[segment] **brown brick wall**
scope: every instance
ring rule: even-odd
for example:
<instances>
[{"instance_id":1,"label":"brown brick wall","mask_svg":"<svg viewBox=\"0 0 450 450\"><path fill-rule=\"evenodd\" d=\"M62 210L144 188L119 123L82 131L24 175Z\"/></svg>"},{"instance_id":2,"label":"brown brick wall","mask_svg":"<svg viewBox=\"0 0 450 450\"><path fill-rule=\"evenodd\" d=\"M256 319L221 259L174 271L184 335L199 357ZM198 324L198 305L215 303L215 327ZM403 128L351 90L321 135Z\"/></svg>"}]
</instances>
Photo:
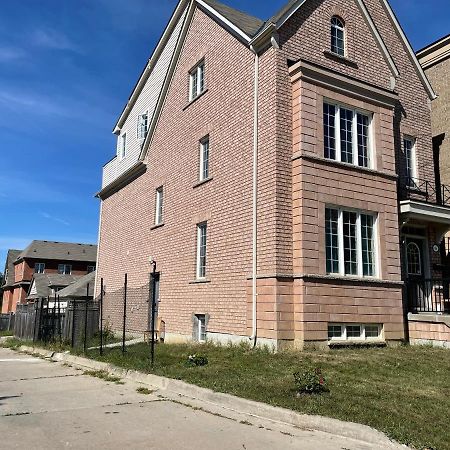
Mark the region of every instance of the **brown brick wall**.
<instances>
[{"instance_id":1,"label":"brown brick wall","mask_svg":"<svg viewBox=\"0 0 450 450\"><path fill-rule=\"evenodd\" d=\"M408 322L410 339L413 344L418 343L425 342L450 348L450 327L444 323L439 323L416 321L411 320Z\"/></svg>"}]
</instances>

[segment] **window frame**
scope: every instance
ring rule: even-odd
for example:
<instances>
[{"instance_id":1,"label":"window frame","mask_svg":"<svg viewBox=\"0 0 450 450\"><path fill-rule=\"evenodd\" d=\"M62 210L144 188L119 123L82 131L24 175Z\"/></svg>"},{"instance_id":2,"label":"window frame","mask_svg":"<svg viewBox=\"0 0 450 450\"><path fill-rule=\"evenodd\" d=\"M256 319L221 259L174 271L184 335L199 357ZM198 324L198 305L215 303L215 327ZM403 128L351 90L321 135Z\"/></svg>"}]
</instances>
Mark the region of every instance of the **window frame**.
<instances>
[{"instance_id":1,"label":"window frame","mask_svg":"<svg viewBox=\"0 0 450 450\"><path fill-rule=\"evenodd\" d=\"M119 137L119 146L118 144L117 154L119 161L121 161L126 158L127 135L127 132L123 132Z\"/></svg>"},{"instance_id":2,"label":"window frame","mask_svg":"<svg viewBox=\"0 0 450 450\"><path fill-rule=\"evenodd\" d=\"M376 169L375 150L375 145L373 128L374 120L374 112L359 108L336 101L332 99L324 98L322 108L322 118L323 141L324 145L323 152L325 159L367 169ZM352 162L347 162L342 159L342 148L341 141L342 137L341 126L341 110L351 111L353 116L351 129L352 137ZM334 137L334 145L335 159L325 156L326 149L325 126L325 105L331 106L335 108L334 123ZM358 125L358 115L364 116L368 118L367 131L367 155L368 165L360 165L359 160Z\"/></svg>"},{"instance_id":3,"label":"window frame","mask_svg":"<svg viewBox=\"0 0 450 450\"><path fill-rule=\"evenodd\" d=\"M404 152L405 158L405 168L406 176L411 182L414 186L414 181L418 181L417 159L416 148L417 142L417 138L409 135L403 135L402 140L402 147ZM408 158L406 150L406 142L411 142L411 158L410 158L412 166L410 168L408 162Z\"/></svg>"},{"instance_id":4,"label":"window frame","mask_svg":"<svg viewBox=\"0 0 450 450\"><path fill-rule=\"evenodd\" d=\"M64 264L58 264L58 274L65 275L71 275L72 273L72 266L71 264L67 264L63 263ZM66 273L66 268L68 267L69 269L69 273ZM63 268L61 272L61 267Z\"/></svg>"},{"instance_id":5,"label":"window frame","mask_svg":"<svg viewBox=\"0 0 450 450\"><path fill-rule=\"evenodd\" d=\"M205 343L207 339L206 324L206 315L204 314L196 314L197 324L196 335L197 341L201 343Z\"/></svg>"},{"instance_id":6,"label":"window frame","mask_svg":"<svg viewBox=\"0 0 450 450\"><path fill-rule=\"evenodd\" d=\"M204 181L210 178L210 163L209 165L210 157L210 139L209 135L201 139L200 142L199 175L199 181ZM207 156L206 162L206 177L205 174L205 148Z\"/></svg>"},{"instance_id":7,"label":"window frame","mask_svg":"<svg viewBox=\"0 0 450 450\"><path fill-rule=\"evenodd\" d=\"M378 222L379 214L377 213L344 207L340 207L333 205L325 205L325 218L327 210L333 210L338 212L338 225L337 229L338 245L338 272L329 272L327 269L327 250L326 246L327 238L327 226L326 221L324 227L325 241L324 239L325 249L325 270L327 275L358 278L363 279L379 279L381 275L379 256L380 256L379 245ZM344 231L344 213L352 213L356 214L355 230L357 274L347 274L345 268ZM372 216L373 224L372 223L373 260L373 275L364 275L363 245L362 238L361 216Z\"/></svg>"},{"instance_id":8,"label":"window frame","mask_svg":"<svg viewBox=\"0 0 450 450\"><path fill-rule=\"evenodd\" d=\"M159 225L163 224L163 219L164 197L164 186L161 186L156 189L155 194L156 195L155 200L155 225Z\"/></svg>"},{"instance_id":9,"label":"window frame","mask_svg":"<svg viewBox=\"0 0 450 450\"><path fill-rule=\"evenodd\" d=\"M205 62L202 58L189 72L189 101L193 101L202 94L205 90ZM193 91L195 86L195 92Z\"/></svg>"},{"instance_id":10,"label":"window frame","mask_svg":"<svg viewBox=\"0 0 450 450\"><path fill-rule=\"evenodd\" d=\"M328 342L341 342L345 341L356 342L363 342L372 341L377 342L383 340L383 324L377 323L337 323L329 322L327 325L327 338ZM360 337L348 337L347 327L360 326ZM375 337L371 336L367 336L366 329L369 327L377 327L378 331L378 335ZM341 327L341 336L330 336L330 327Z\"/></svg>"},{"instance_id":11,"label":"window frame","mask_svg":"<svg viewBox=\"0 0 450 450\"><path fill-rule=\"evenodd\" d=\"M341 57L346 57L347 53L346 25L344 20L340 16L334 15L330 21L330 31L331 37L330 48L330 52ZM342 53L335 50L340 50L340 47L336 44L338 44L339 36L338 38L337 34L340 30L342 33L342 38L343 44ZM334 23L334 19L335 20L339 21L341 25Z\"/></svg>"},{"instance_id":12,"label":"window frame","mask_svg":"<svg viewBox=\"0 0 450 450\"><path fill-rule=\"evenodd\" d=\"M206 264L207 260L206 255L207 257L207 222L206 221L197 224L197 232L196 255L196 280L205 280L207 275ZM204 255L202 255L202 247L204 247ZM202 233L204 228L204 234ZM204 243L202 242L204 237Z\"/></svg>"},{"instance_id":13,"label":"window frame","mask_svg":"<svg viewBox=\"0 0 450 450\"><path fill-rule=\"evenodd\" d=\"M143 140L146 138L148 131L148 124L149 126L148 119L149 119L148 114L148 110L147 110L137 116L136 136L138 140ZM140 119L145 116L146 117L144 131L143 136L141 132L142 131Z\"/></svg>"},{"instance_id":14,"label":"window frame","mask_svg":"<svg viewBox=\"0 0 450 450\"><path fill-rule=\"evenodd\" d=\"M96 266L94 265L88 265L87 268L87 272L88 274L94 272L96 270Z\"/></svg>"},{"instance_id":15,"label":"window frame","mask_svg":"<svg viewBox=\"0 0 450 450\"><path fill-rule=\"evenodd\" d=\"M35 263L34 268L34 273L36 273L40 274L45 273L45 263L42 263L38 262L40 263ZM42 266L42 270L38 270L38 266L40 269Z\"/></svg>"}]
</instances>

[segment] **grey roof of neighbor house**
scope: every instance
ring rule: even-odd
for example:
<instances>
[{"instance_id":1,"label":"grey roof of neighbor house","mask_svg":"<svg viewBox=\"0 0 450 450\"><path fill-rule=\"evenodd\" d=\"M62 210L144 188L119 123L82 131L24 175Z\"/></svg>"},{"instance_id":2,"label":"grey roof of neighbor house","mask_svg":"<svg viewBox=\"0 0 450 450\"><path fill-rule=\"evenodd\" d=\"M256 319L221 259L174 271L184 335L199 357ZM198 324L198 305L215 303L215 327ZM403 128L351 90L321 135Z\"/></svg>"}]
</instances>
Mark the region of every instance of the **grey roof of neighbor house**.
<instances>
[{"instance_id":1,"label":"grey roof of neighbor house","mask_svg":"<svg viewBox=\"0 0 450 450\"><path fill-rule=\"evenodd\" d=\"M258 18L245 13L223 4L214 0L204 0L204 2L211 6L219 13L240 29L249 36L252 37L256 35L260 28L264 25L264 21Z\"/></svg>"},{"instance_id":2,"label":"grey roof of neighbor house","mask_svg":"<svg viewBox=\"0 0 450 450\"><path fill-rule=\"evenodd\" d=\"M88 284L89 286L88 295L93 297L94 293L95 271L94 271L80 278L73 283L58 292L60 299L74 298L85 298L86 296Z\"/></svg>"},{"instance_id":3,"label":"grey roof of neighbor house","mask_svg":"<svg viewBox=\"0 0 450 450\"><path fill-rule=\"evenodd\" d=\"M19 255L15 262L20 261L25 258L35 259L52 260L74 261L95 262L97 255L97 245L91 244L70 243L49 241L33 240Z\"/></svg>"},{"instance_id":4,"label":"grey roof of neighbor house","mask_svg":"<svg viewBox=\"0 0 450 450\"><path fill-rule=\"evenodd\" d=\"M7 271L7 275L3 287L13 286L15 280L14 275L14 262L23 250L19 250L9 249L7 255L5 268Z\"/></svg>"},{"instance_id":5,"label":"grey roof of neighbor house","mask_svg":"<svg viewBox=\"0 0 450 450\"><path fill-rule=\"evenodd\" d=\"M52 287L66 287L78 280L80 276L57 274L47 274L43 273L41 274L35 273L30 288L30 292L35 285L36 292L27 296L27 299L45 298L52 296Z\"/></svg>"}]
</instances>

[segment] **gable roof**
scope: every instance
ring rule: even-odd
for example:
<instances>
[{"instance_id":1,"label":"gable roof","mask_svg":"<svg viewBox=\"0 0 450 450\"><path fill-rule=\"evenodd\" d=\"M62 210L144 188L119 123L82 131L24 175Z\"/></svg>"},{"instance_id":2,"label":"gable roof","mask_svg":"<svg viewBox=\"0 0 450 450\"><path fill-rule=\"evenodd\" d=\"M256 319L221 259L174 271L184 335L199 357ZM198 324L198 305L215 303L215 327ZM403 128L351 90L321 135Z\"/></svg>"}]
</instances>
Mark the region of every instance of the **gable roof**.
<instances>
[{"instance_id":1,"label":"gable roof","mask_svg":"<svg viewBox=\"0 0 450 450\"><path fill-rule=\"evenodd\" d=\"M63 289L58 292L60 299L73 298L85 298L87 290L88 284L89 286L88 296L94 296L95 272L94 271L78 279L67 287Z\"/></svg>"},{"instance_id":2,"label":"gable roof","mask_svg":"<svg viewBox=\"0 0 450 450\"><path fill-rule=\"evenodd\" d=\"M5 274L6 272L5 281L2 287L7 287L13 285L15 281L14 270L14 262L23 250L19 250L12 249L8 250L7 255L5 267Z\"/></svg>"},{"instance_id":3,"label":"gable roof","mask_svg":"<svg viewBox=\"0 0 450 450\"><path fill-rule=\"evenodd\" d=\"M97 254L97 245L91 244L70 243L49 241L33 240L19 255L14 262L16 264L26 258L33 259L57 260L70 261L95 262Z\"/></svg>"},{"instance_id":4,"label":"gable roof","mask_svg":"<svg viewBox=\"0 0 450 450\"><path fill-rule=\"evenodd\" d=\"M450 58L450 34L449 34L428 45L417 52L417 56L422 67L426 69L446 59Z\"/></svg>"},{"instance_id":5,"label":"gable roof","mask_svg":"<svg viewBox=\"0 0 450 450\"><path fill-rule=\"evenodd\" d=\"M41 274L35 273L33 277L28 294L27 299L45 298L52 296L52 288L57 287L66 287L70 285L80 278L80 276L57 274Z\"/></svg>"},{"instance_id":6,"label":"gable roof","mask_svg":"<svg viewBox=\"0 0 450 450\"><path fill-rule=\"evenodd\" d=\"M209 5L213 10L221 15L237 27L246 34L250 38L256 35L256 34L264 24L265 22L258 18L236 9L223 4L215 0L202 0L197 3L201 4L203 3Z\"/></svg>"}]
</instances>

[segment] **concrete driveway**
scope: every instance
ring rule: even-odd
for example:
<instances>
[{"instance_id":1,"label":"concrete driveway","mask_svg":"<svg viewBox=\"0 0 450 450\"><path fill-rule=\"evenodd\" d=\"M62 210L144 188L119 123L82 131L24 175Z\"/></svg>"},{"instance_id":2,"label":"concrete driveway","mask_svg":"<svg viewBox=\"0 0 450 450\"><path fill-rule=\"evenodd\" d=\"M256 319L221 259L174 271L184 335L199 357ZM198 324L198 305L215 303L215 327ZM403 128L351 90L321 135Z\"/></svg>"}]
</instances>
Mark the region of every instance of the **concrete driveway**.
<instances>
[{"instance_id":1,"label":"concrete driveway","mask_svg":"<svg viewBox=\"0 0 450 450\"><path fill-rule=\"evenodd\" d=\"M0 348L0 448L39 449L61 449L65 448L88 449L212 449L216 450L231 449L263 450L268 449L345 450L381 448L377 445L345 438L328 433L299 429L288 425L267 420L253 420L245 415L228 417L183 404L156 391L150 395L144 395L137 392L138 383L128 381L124 384L116 384L86 375L81 370Z\"/></svg>"}]
</instances>

